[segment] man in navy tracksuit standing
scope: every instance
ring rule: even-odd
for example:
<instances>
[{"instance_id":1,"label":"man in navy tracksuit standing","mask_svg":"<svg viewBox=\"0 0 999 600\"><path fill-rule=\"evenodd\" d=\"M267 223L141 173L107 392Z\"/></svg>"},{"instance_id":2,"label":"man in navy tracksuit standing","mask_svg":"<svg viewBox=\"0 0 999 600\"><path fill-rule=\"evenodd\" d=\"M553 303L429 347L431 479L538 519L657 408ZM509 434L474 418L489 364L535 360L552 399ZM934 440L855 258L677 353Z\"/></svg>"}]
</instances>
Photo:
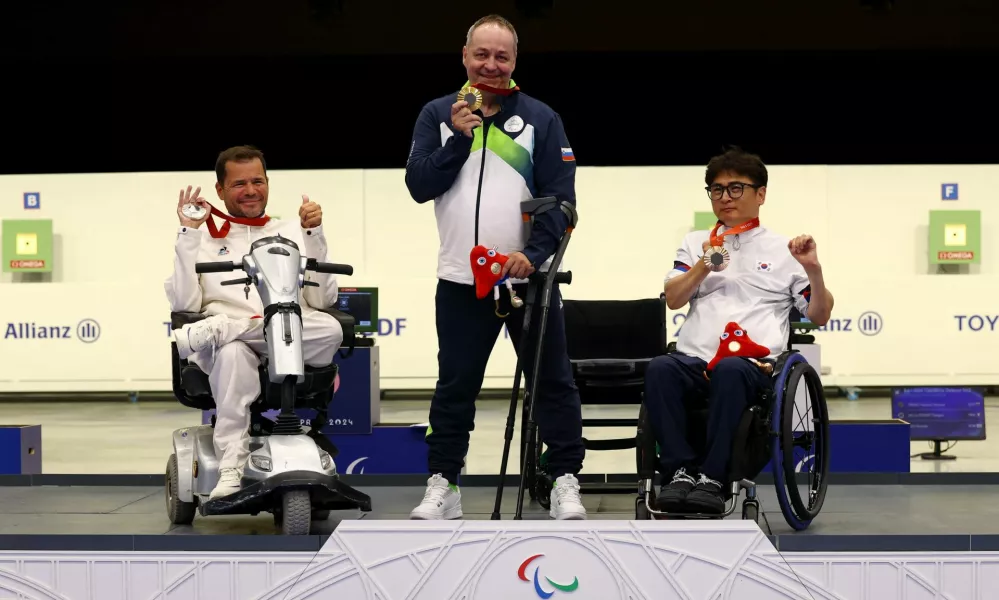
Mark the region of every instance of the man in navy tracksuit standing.
<instances>
[{"instance_id":1,"label":"man in navy tracksuit standing","mask_svg":"<svg viewBox=\"0 0 999 600\"><path fill-rule=\"evenodd\" d=\"M463 517L457 479L468 450L469 434L474 427L475 401L481 388L488 359L505 322L518 351L525 309L512 308L508 295L502 294L499 308L493 298L476 298L469 254L478 244L509 256L505 269L521 299L526 295L526 278L536 270L546 270L569 221L558 208L538 215L529 237L524 232L520 203L527 199L552 196L575 204L575 160L558 114L543 103L520 92L512 78L517 52L517 35L512 25L502 17L491 16L479 20L469 29L463 55L469 83L484 88L481 108L472 113L465 101L456 102L458 89L425 105L417 119L405 179L411 195L419 204L433 200L440 238L436 315L439 349L439 378L431 404L428 435L430 480L423 501L411 512L412 519L455 519ZM567 351L561 300L557 285L553 287L535 409L540 435L548 450L550 473L554 479L550 516L557 519L586 519L576 476L581 469L584 455L580 398L572 377ZM531 337L537 332L534 310Z\"/></svg>"}]
</instances>

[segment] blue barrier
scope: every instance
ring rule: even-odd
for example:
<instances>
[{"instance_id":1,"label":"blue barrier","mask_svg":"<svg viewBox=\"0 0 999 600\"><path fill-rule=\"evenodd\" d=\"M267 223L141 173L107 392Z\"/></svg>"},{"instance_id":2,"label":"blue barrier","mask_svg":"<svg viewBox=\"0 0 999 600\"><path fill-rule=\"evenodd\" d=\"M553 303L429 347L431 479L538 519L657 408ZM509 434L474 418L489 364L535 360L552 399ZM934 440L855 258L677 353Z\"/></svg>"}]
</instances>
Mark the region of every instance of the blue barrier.
<instances>
[{"instance_id":1,"label":"blue barrier","mask_svg":"<svg viewBox=\"0 0 999 600\"><path fill-rule=\"evenodd\" d=\"M910 473L910 425L902 420L888 420L886 421L831 421L829 430L830 473ZM796 465L795 470L799 472L809 463L810 455ZM770 472L773 464L769 462L762 472Z\"/></svg>"},{"instance_id":2,"label":"blue barrier","mask_svg":"<svg viewBox=\"0 0 999 600\"><path fill-rule=\"evenodd\" d=\"M830 473L910 473L910 456L909 424L899 420L883 421L835 421L830 423ZM370 435L326 435L341 450L336 462L342 474L403 474L427 472L427 447L425 441L426 425L375 426ZM799 471L808 463L803 461L795 467ZM769 473L772 469L769 463L762 472Z\"/></svg>"},{"instance_id":3,"label":"blue barrier","mask_svg":"<svg viewBox=\"0 0 999 600\"><path fill-rule=\"evenodd\" d=\"M337 470L342 474L428 474L428 448L425 441L427 425L385 425L375 426L370 435L330 435L326 436L339 448L339 454L336 458Z\"/></svg>"},{"instance_id":4,"label":"blue barrier","mask_svg":"<svg viewBox=\"0 0 999 600\"><path fill-rule=\"evenodd\" d=\"M0 425L0 475L36 475L42 473L42 444L41 425Z\"/></svg>"}]
</instances>

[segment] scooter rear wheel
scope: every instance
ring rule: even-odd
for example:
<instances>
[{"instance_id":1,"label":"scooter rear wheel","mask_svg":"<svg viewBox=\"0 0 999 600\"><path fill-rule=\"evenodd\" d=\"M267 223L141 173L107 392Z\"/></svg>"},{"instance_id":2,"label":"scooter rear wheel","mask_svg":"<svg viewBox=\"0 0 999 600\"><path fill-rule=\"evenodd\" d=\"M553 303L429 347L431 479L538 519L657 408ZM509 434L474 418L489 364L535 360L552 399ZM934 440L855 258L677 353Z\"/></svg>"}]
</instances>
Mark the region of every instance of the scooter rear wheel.
<instances>
[{"instance_id":1,"label":"scooter rear wheel","mask_svg":"<svg viewBox=\"0 0 999 600\"><path fill-rule=\"evenodd\" d=\"M309 535L312 519L312 511L310 493L306 490L292 490L285 493L282 498L281 531L283 535Z\"/></svg>"},{"instance_id":2,"label":"scooter rear wheel","mask_svg":"<svg viewBox=\"0 0 999 600\"><path fill-rule=\"evenodd\" d=\"M177 525L188 525L192 523L195 517L196 510L196 506L192 501L191 503L180 500L178 496L179 484L179 474L176 454L172 454L168 461L165 477L165 496L167 513L171 523Z\"/></svg>"}]
</instances>

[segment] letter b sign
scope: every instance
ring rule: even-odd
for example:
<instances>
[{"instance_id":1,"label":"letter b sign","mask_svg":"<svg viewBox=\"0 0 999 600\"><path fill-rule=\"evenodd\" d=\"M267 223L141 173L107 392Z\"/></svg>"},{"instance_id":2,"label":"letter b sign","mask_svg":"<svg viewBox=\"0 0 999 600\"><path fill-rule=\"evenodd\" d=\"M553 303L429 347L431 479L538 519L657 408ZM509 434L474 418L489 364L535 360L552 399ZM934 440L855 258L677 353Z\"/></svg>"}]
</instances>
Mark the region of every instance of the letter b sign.
<instances>
[{"instance_id":1,"label":"letter b sign","mask_svg":"<svg viewBox=\"0 0 999 600\"><path fill-rule=\"evenodd\" d=\"M40 193L34 192L25 192L24 195L24 209L28 210L33 209L40 209Z\"/></svg>"}]
</instances>

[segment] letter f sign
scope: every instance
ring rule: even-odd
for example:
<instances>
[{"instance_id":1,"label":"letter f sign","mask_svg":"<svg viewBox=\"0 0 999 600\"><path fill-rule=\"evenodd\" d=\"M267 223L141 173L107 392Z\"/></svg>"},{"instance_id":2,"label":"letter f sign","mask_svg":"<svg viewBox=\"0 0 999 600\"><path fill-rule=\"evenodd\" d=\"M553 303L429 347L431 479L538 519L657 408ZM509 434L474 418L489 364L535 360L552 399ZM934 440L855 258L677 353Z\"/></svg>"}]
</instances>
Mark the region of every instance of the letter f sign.
<instances>
[{"instance_id":1,"label":"letter f sign","mask_svg":"<svg viewBox=\"0 0 999 600\"><path fill-rule=\"evenodd\" d=\"M955 184L942 184L942 200L958 200L958 184L954 183Z\"/></svg>"}]
</instances>

